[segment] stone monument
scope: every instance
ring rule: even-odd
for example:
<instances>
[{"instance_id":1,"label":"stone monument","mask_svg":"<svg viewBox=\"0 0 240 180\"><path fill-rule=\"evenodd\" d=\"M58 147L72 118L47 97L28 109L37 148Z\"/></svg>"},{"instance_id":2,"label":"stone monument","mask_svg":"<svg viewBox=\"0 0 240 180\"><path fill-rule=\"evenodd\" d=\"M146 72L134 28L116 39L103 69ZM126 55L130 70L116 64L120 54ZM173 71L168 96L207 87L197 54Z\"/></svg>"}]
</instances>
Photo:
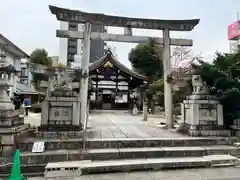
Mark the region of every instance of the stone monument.
<instances>
[{"instance_id":1,"label":"stone monument","mask_svg":"<svg viewBox=\"0 0 240 180\"><path fill-rule=\"evenodd\" d=\"M184 101L181 106L181 118L178 129L180 131L187 132L191 136L230 136L231 132L228 130L224 130L223 125L223 108L219 101L218 101L216 97L209 95L209 90L207 86L203 81L200 75L192 75L192 81L193 91L191 95L187 97Z\"/></svg>"},{"instance_id":2,"label":"stone monument","mask_svg":"<svg viewBox=\"0 0 240 180\"><path fill-rule=\"evenodd\" d=\"M19 111L14 109L16 108L15 107L11 101L9 96L8 94L8 90L13 84L11 83L12 77L13 74L17 73L17 72L13 66L8 62L5 55L1 53L0 60L0 144L2 149L2 153L4 153L4 155L11 155L15 151L17 142L18 140L29 127L29 125L24 125L24 118L20 117L19 116Z\"/></svg>"},{"instance_id":3,"label":"stone monument","mask_svg":"<svg viewBox=\"0 0 240 180\"><path fill-rule=\"evenodd\" d=\"M49 86L49 92L45 99L42 103L42 110L41 125L39 128L39 132L40 136L49 137L59 136L64 137L82 137L82 125L79 119L80 115L80 100L79 96L76 92L72 91L71 82L71 78L68 71L56 72L55 80L51 84L52 90Z\"/></svg>"}]
</instances>

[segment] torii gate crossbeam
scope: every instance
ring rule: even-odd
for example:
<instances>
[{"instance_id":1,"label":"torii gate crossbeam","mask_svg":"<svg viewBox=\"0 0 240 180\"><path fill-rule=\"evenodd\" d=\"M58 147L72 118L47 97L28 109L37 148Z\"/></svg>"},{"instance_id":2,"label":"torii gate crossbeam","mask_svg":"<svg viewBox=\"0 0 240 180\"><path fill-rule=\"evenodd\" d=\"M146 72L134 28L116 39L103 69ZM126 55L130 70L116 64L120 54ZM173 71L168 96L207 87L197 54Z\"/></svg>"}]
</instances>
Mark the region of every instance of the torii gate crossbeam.
<instances>
[{"instance_id":1,"label":"torii gate crossbeam","mask_svg":"<svg viewBox=\"0 0 240 180\"><path fill-rule=\"evenodd\" d=\"M141 36L133 36L117 34L112 34L95 32L91 32L91 39L100 39L104 41L124 42L125 43L147 43L151 40L155 40L153 41L157 44L164 45L164 38L155 37ZM83 39L84 37L84 32L78 31L58 30L57 29L56 36L60 38L64 38ZM193 45L193 41L190 39L170 38L170 45L177 46L191 46Z\"/></svg>"}]
</instances>

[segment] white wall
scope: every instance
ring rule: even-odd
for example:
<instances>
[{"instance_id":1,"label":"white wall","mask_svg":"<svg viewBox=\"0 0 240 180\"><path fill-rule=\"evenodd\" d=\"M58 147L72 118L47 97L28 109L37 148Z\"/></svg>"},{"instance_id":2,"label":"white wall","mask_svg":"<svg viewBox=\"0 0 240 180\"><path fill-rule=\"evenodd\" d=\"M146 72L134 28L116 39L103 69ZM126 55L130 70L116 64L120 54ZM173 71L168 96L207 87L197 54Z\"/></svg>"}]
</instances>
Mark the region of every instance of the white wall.
<instances>
[{"instance_id":1,"label":"white wall","mask_svg":"<svg viewBox=\"0 0 240 180\"><path fill-rule=\"evenodd\" d=\"M52 61L52 65L55 66L59 63L59 57L57 56L51 56Z\"/></svg>"},{"instance_id":2,"label":"white wall","mask_svg":"<svg viewBox=\"0 0 240 180\"><path fill-rule=\"evenodd\" d=\"M28 67L27 73L27 77L29 78L25 79L25 80L29 81L27 82L27 86L31 88L33 86L31 85L32 79L32 74L29 68ZM22 59L21 62L23 63L20 63L19 67L20 65L20 74L21 72L21 68L26 68L27 66L27 62L26 61ZM20 82L20 78L18 76L16 80L18 82Z\"/></svg>"},{"instance_id":3,"label":"white wall","mask_svg":"<svg viewBox=\"0 0 240 180\"><path fill-rule=\"evenodd\" d=\"M67 63L67 53L68 39L66 38L59 38L59 63L66 65ZM60 22L60 29L63 30L68 30L68 22Z\"/></svg>"},{"instance_id":4,"label":"white wall","mask_svg":"<svg viewBox=\"0 0 240 180\"><path fill-rule=\"evenodd\" d=\"M239 49L240 40L232 40L234 41L229 41L230 45L230 53L237 53Z\"/></svg>"},{"instance_id":5,"label":"white wall","mask_svg":"<svg viewBox=\"0 0 240 180\"><path fill-rule=\"evenodd\" d=\"M83 48L83 40L82 39L78 39L77 53L78 57L79 55L82 56ZM78 24L78 31L84 31L84 24Z\"/></svg>"},{"instance_id":6,"label":"white wall","mask_svg":"<svg viewBox=\"0 0 240 180\"><path fill-rule=\"evenodd\" d=\"M7 52L6 53L6 62L7 60L8 64L12 64L16 69L17 70L21 69L20 68L20 63L21 61L11 54ZM10 82L11 86L12 85L9 89L9 93L10 97L13 96L13 93L16 92L16 84L18 77L17 73L16 75L12 74Z\"/></svg>"}]
</instances>

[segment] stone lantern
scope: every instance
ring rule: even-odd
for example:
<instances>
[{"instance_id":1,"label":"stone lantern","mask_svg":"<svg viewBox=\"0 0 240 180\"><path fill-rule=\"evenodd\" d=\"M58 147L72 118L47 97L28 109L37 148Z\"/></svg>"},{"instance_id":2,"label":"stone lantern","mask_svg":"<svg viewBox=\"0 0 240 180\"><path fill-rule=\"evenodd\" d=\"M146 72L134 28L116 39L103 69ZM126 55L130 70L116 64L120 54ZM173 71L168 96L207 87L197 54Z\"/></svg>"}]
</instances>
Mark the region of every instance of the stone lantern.
<instances>
[{"instance_id":1,"label":"stone lantern","mask_svg":"<svg viewBox=\"0 0 240 180\"><path fill-rule=\"evenodd\" d=\"M17 145L17 141L18 137L23 136L23 131L27 133L27 131L26 131L29 127L29 125L25 124L24 123L24 118L19 118L19 111L15 110L15 106L12 103L10 97L8 93L8 90L12 85L13 87L12 76L17 73L13 65L9 63L6 58L6 54L2 51L0 55L0 134L1 140L0 138L0 143L2 147L2 151L3 155L11 155L15 150Z\"/></svg>"},{"instance_id":2,"label":"stone lantern","mask_svg":"<svg viewBox=\"0 0 240 180\"><path fill-rule=\"evenodd\" d=\"M10 97L8 93L8 89L13 86L12 77L17 72L14 67L10 64L8 62L4 53L2 53L0 57L0 114L1 112L0 116L1 120L2 118L6 120L5 122L3 119L1 124L0 122L0 127L3 125L8 125L10 126L14 124L11 119L17 117L18 117L18 113L19 112L15 111L15 107L11 101Z\"/></svg>"}]
</instances>

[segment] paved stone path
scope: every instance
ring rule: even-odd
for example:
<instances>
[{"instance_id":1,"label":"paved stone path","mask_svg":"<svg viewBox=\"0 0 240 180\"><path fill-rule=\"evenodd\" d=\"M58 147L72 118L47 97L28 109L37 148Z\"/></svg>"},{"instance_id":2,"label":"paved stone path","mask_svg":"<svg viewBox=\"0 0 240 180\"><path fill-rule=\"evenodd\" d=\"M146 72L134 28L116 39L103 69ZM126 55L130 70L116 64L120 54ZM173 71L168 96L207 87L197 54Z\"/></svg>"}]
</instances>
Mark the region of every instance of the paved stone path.
<instances>
[{"instance_id":1,"label":"paved stone path","mask_svg":"<svg viewBox=\"0 0 240 180\"><path fill-rule=\"evenodd\" d=\"M150 118L149 121L141 121L142 117L140 116L135 116L128 114L119 114L106 113L102 114L91 114L88 125L89 128L88 135L89 138L140 138L163 137L183 137L183 135L164 129L159 129L161 128L157 127L155 123L157 119L159 120L157 121L165 121L163 118Z\"/></svg>"},{"instance_id":2,"label":"paved stone path","mask_svg":"<svg viewBox=\"0 0 240 180\"><path fill-rule=\"evenodd\" d=\"M40 126L41 120L41 113L35 113L29 112L29 115L24 117L24 122L30 124L34 126Z\"/></svg>"},{"instance_id":3,"label":"paved stone path","mask_svg":"<svg viewBox=\"0 0 240 180\"><path fill-rule=\"evenodd\" d=\"M89 129L87 135L88 138L135 138L168 137L183 137L183 135L164 129L161 129L155 125L158 122L163 122L166 120L162 117L155 117L151 118L147 121L142 121L142 116L134 116L130 114L122 113L96 113L98 114L92 113L94 114L90 114L88 125ZM39 126L40 124L41 114L29 113L29 117L25 117L25 123L29 123L32 125Z\"/></svg>"},{"instance_id":4,"label":"paved stone path","mask_svg":"<svg viewBox=\"0 0 240 180\"><path fill-rule=\"evenodd\" d=\"M202 169L196 169L176 170L168 171L148 172L144 172L124 173L102 174L82 176L78 178L72 179L70 180L240 180L240 177L239 168L234 167L230 168L224 168ZM45 178L29 178L29 180L42 180Z\"/></svg>"}]
</instances>

